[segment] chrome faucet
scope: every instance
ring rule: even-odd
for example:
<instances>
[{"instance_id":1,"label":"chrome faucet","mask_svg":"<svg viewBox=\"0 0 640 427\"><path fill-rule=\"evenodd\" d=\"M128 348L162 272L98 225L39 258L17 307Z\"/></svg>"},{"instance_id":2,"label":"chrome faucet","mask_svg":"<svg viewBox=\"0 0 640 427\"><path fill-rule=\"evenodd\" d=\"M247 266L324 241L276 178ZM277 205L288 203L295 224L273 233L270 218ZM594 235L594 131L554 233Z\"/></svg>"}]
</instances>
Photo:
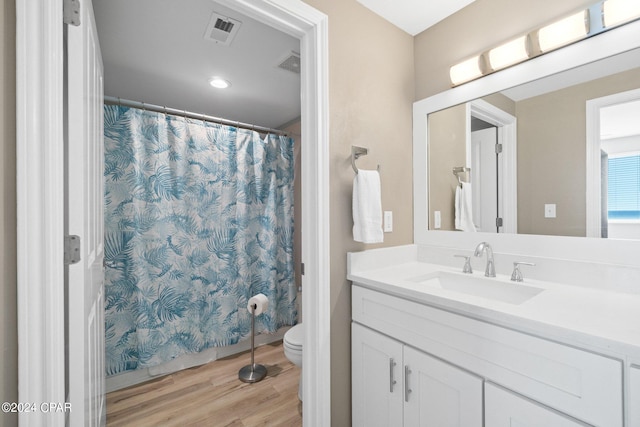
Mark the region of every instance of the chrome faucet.
<instances>
[{"instance_id":1,"label":"chrome faucet","mask_svg":"<svg viewBox=\"0 0 640 427\"><path fill-rule=\"evenodd\" d=\"M487 262L485 272L485 277L496 277L494 262L493 252L491 246L486 242L482 242L476 246L474 253L474 256L478 257L482 256L483 252L486 252L487 256Z\"/></svg>"},{"instance_id":2,"label":"chrome faucet","mask_svg":"<svg viewBox=\"0 0 640 427\"><path fill-rule=\"evenodd\" d=\"M514 269L511 276L511 281L519 282L523 282L524 280L522 273L519 268L520 265L534 266L537 264L528 262L516 261L518 262L513 262L513 265Z\"/></svg>"}]
</instances>

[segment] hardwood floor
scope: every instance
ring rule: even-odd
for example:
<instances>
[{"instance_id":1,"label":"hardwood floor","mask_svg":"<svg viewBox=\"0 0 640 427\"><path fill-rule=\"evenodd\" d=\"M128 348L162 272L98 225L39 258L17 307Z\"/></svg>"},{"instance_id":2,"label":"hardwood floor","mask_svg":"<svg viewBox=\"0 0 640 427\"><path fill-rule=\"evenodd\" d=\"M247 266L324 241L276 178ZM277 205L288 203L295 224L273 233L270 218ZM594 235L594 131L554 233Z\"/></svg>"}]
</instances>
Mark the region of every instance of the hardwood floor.
<instances>
[{"instance_id":1,"label":"hardwood floor","mask_svg":"<svg viewBox=\"0 0 640 427\"><path fill-rule=\"evenodd\" d=\"M124 426L188 426L227 427L280 426L290 427L302 426L302 404L297 397L300 369L288 361L284 355L281 342L256 348L255 362L267 367L267 377L258 383L250 384L241 382L238 378L238 370L251 362L248 352L215 361L205 365L185 370L107 394L107 427Z\"/></svg>"}]
</instances>

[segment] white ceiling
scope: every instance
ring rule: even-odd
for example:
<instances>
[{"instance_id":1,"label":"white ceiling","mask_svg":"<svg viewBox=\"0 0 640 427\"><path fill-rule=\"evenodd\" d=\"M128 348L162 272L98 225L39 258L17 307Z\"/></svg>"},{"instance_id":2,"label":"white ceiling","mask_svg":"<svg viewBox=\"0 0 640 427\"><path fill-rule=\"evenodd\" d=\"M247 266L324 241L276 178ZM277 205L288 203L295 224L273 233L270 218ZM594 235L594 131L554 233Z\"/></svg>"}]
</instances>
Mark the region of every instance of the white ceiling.
<instances>
[{"instance_id":1,"label":"white ceiling","mask_svg":"<svg viewBox=\"0 0 640 427\"><path fill-rule=\"evenodd\" d=\"M194 112L257 125L276 128L300 117L300 76L276 67L291 51L300 52L298 40L209 0L93 0L94 8L104 66L104 80L105 95ZM356 0L410 34L415 35L475 0ZM231 45L227 47L203 38L213 11L242 22L241 27ZM215 90L208 85L209 78L215 75L223 77L233 83L229 89Z\"/></svg>"},{"instance_id":2,"label":"white ceiling","mask_svg":"<svg viewBox=\"0 0 640 427\"><path fill-rule=\"evenodd\" d=\"M403 30L413 36L421 32L475 1L476 0L364 0L356 0L360 3L382 17Z\"/></svg>"},{"instance_id":3,"label":"white ceiling","mask_svg":"<svg viewBox=\"0 0 640 427\"><path fill-rule=\"evenodd\" d=\"M607 139L622 138L640 135L640 120L637 119L640 117L640 101L634 101L602 108L600 111L600 121L601 139ZM612 150L605 150L609 153L615 152ZM636 138L636 151L637 147L638 138Z\"/></svg>"},{"instance_id":4,"label":"white ceiling","mask_svg":"<svg viewBox=\"0 0 640 427\"><path fill-rule=\"evenodd\" d=\"M169 107L263 126L276 128L300 116L300 76L276 67L292 51L299 52L299 40L208 0L93 0L104 65L105 82L105 95ZM227 47L203 38L213 11L241 21L242 25L231 45ZM213 89L207 82L214 75L221 76L230 81L233 86L224 90Z\"/></svg>"}]
</instances>

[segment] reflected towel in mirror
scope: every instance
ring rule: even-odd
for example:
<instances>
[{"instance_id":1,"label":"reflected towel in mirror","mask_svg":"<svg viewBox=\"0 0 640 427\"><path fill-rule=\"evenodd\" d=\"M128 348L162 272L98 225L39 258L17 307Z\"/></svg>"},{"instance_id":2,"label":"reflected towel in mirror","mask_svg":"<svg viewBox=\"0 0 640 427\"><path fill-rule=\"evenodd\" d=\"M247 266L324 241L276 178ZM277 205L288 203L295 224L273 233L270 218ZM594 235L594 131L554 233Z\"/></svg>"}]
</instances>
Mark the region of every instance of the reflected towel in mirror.
<instances>
[{"instance_id":1,"label":"reflected towel in mirror","mask_svg":"<svg viewBox=\"0 0 640 427\"><path fill-rule=\"evenodd\" d=\"M473 222L472 197L472 188L470 183L465 182L461 182L461 184L456 186L455 205L455 226L456 230L471 232L476 232L476 228Z\"/></svg>"},{"instance_id":2,"label":"reflected towel in mirror","mask_svg":"<svg viewBox=\"0 0 640 427\"><path fill-rule=\"evenodd\" d=\"M383 242L382 218L380 177L378 171L364 170L360 169L354 178L353 187L353 237L355 241L366 243L379 243Z\"/></svg>"}]
</instances>

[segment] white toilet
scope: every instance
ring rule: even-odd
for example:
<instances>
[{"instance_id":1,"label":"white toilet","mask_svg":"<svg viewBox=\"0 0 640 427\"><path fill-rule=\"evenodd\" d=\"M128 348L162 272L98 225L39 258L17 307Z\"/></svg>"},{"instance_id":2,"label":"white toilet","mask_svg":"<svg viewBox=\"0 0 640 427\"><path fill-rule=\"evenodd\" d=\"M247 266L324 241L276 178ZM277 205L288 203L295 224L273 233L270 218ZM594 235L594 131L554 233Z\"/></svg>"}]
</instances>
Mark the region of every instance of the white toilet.
<instances>
[{"instance_id":1,"label":"white toilet","mask_svg":"<svg viewBox=\"0 0 640 427\"><path fill-rule=\"evenodd\" d=\"M302 357L304 334L302 323L298 323L286 332L283 339L283 343L284 353L288 360L302 369ZM302 401L302 384L303 378L301 369L300 374L298 397Z\"/></svg>"}]
</instances>

